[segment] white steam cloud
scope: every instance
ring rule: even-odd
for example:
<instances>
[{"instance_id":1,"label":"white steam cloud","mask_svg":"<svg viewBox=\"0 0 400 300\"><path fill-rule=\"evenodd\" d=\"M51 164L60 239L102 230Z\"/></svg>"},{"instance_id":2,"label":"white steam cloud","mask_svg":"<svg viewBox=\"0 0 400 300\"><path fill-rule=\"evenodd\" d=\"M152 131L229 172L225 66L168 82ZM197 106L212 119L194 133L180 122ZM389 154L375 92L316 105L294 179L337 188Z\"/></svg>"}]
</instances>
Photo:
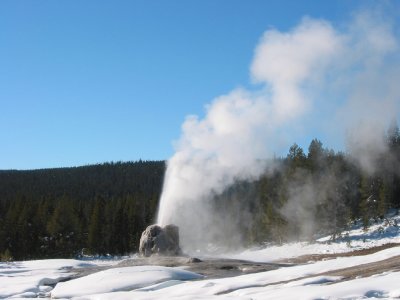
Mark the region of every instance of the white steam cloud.
<instances>
[{"instance_id":1,"label":"white steam cloud","mask_svg":"<svg viewBox=\"0 0 400 300\"><path fill-rule=\"evenodd\" d=\"M301 85L305 82L316 78L330 63L335 54L341 50L341 38L327 22L305 18L298 27L291 32L287 33L282 33L275 30L270 30L265 33L260 43L256 49L255 56L251 68L251 74L255 81L265 83L272 93L272 96L267 95L265 100L271 103L271 114L275 123L287 122L292 118L296 118L307 110L310 104L301 91Z\"/></svg>"},{"instance_id":2,"label":"white steam cloud","mask_svg":"<svg viewBox=\"0 0 400 300\"><path fill-rule=\"evenodd\" d=\"M216 232L221 229L215 222L210 201L213 197L220 194L238 180L255 180L266 168L265 162L272 154L278 141L282 141L281 133L288 134L287 128L301 126L305 117L312 118L318 116L319 110L326 106L333 108L329 119L340 132L348 131L350 149L366 149L359 161L369 172L374 168L369 154L386 150L374 146L381 130L398 112L400 89L398 82L400 72L398 56L398 41L390 24L382 19L378 14L358 13L345 30L338 31L327 21L304 18L297 27L287 33L274 30L266 31L256 49L251 68L251 76L254 82L264 84L257 92L243 89L235 89L231 93L217 98L207 106L205 117L188 116L182 126L182 135L177 143L175 155L169 160L159 210L158 223L164 225L172 222L180 227L182 244L185 250L196 249L195 240L205 244L215 241Z\"/></svg>"}]
</instances>

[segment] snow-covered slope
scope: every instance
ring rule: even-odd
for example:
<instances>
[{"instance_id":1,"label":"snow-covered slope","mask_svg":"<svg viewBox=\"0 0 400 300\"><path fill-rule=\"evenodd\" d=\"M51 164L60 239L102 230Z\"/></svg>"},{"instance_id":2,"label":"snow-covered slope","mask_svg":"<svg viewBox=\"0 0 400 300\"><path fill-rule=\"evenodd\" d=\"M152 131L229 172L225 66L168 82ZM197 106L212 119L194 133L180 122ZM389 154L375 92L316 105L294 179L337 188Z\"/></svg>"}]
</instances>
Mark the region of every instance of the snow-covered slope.
<instances>
[{"instance_id":1,"label":"snow-covered slope","mask_svg":"<svg viewBox=\"0 0 400 300\"><path fill-rule=\"evenodd\" d=\"M41 260L6 263L0 263L0 298L15 297L30 297L43 296L52 290L52 285L62 280L64 280L72 276L71 268L91 267L96 265L76 260L60 259L54 259L52 260Z\"/></svg>"},{"instance_id":2,"label":"snow-covered slope","mask_svg":"<svg viewBox=\"0 0 400 300\"><path fill-rule=\"evenodd\" d=\"M71 280L73 268L93 268L115 264L119 261L104 262L98 261L85 262L76 260L43 260L7 263L0 263L0 298L31 298L42 297L88 299L262 299L370 299L382 298L391 299L400 297L400 266L395 264L400 260L400 247L392 247L372 254L337 258L316 261L289 267L284 267L266 272L250 274L227 278L210 279L183 269L153 266L114 268ZM386 220L373 225L365 232L359 224L352 227L350 231L343 233L343 238L336 241L329 241L329 237L321 238L314 244L299 243L248 250L238 254L224 255L231 257L256 261L271 261L308 254L340 253L383 245L389 243L400 243L400 216L393 215ZM373 264L377 266L384 265L388 260L393 261L389 268L369 274L363 271L364 266ZM358 268L362 277L342 275L341 270L345 268Z\"/></svg>"},{"instance_id":3,"label":"snow-covered slope","mask_svg":"<svg viewBox=\"0 0 400 300\"><path fill-rule=\"evenodd\" d=\"M320 238L314 243L302 242L292 243L288 243L281 246L272 245L267 247L250 249L237 253L220 255L221 257L262 262L268 262L312 254L335 254L371 248L381 246L390 243L400 243L400 215L396 215L394 211L387 215L386 219L376 221L371 224L367 230L364 230L361 221L351 226L348 231L342 232L341 237L333 241L331 236L327 236Z\"/></svg>"},{"instance_id":4,"label":"snow-covered slope","mask_svg":"<svg viewBox=\"0 0 400 300\"><path fill-rule=\"evenodd\" d=\"M114 268L96 273L80 278L64 282L60 282L51 293L52 297L57 298L68 298L91 294L135 290L141 288L168 281L201 279L203 276L184 270L159 266L136 266L134 267Z\"/></svg>"}]
</instances>

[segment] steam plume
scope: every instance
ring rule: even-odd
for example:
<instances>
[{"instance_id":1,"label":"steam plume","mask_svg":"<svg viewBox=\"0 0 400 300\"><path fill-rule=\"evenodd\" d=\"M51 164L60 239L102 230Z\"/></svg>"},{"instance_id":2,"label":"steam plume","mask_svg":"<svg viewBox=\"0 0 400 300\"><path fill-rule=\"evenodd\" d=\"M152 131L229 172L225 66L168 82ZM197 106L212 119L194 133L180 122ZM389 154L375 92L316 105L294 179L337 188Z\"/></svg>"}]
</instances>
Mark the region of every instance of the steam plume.
<instances>
[{"instance_id":1,"label":"steam plume","mask_svg":"<svg viewBox=\"0 0 400 300\"><path fill-rule=\"evenodd\" d=\"M205 117L188 116L182 126L182 134L176 145L176 154L169 160L159 209L158 224L173 223L181 227L182 246L186 249L193 248L194 239L204 243L215 242L216 232L222 228L216 225L210 201L238 180L254 180L266 169L265 162L276 149L276 144L292 142L298 132L290 128L301 128L305 117L318 118L318 112L329 106L329 120L332 124L340 118L340 125L336 124L337 132L357 129L361 134L347 142L353 148L373 145L378 135L367 127L359 125L367 120L377 128L381 128L398 109L400 90L396 81L399 77L398 42L390 24L373 14L363 12L356 15L346 30L338 31L327 21L304 18L297 27L288 32L281 32L275 29L266 31L257 46L251 68L251 79L263 85L258 91L236 89L226 95L220 96L207 105ZM372 147L358 160L367 170L373 167L369 157L371 151L385 151L377 147Z\"/></svg>"}]
</instances>

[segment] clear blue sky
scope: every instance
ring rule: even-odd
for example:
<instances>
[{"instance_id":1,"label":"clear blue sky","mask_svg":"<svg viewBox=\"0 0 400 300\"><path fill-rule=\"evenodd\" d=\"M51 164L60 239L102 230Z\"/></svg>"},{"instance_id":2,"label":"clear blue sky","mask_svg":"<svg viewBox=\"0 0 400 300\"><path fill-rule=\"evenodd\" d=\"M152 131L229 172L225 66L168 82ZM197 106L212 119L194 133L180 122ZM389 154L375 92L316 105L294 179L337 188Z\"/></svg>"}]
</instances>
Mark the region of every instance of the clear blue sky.
<instances>
[{"instance_id":1,"label":"clear blue sky","mask_svg":"<svg viewBox=\"0 0 400 300\"><path fill-rule=\"evenodd\" d=\"M0 169L26 169L73 166L110 161L147 160L168 159L173 153L172 141L179 137L181 124L187 114L203 115L205 105L214 98L239 86L250 87L249 68L255 47L263 32L272 27L284 31L296 25L304 15L327 19L334 23L345 20L353 10L365 5L366 1L281 1L206 0L196 1L175 0L161 1L129 1L111 0L107 1L1 0L0 8Z\"/></svg>"}]
</instances>

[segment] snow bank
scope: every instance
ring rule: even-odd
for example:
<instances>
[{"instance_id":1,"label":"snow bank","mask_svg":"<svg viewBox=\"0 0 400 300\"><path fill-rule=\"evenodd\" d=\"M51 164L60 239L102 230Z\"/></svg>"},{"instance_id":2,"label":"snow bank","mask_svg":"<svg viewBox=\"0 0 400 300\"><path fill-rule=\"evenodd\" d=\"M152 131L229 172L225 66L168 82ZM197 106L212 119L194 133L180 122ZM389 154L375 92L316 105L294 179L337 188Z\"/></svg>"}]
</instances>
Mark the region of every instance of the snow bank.
<instances>
[{"instance_id":1,"label":"snow bank","mask_svg":"<svg viewBox=\"0 0 400 300\"><path fill-rule=\"evenodd\" d=\"M52 285L61 280L71 277L73 274L70 270L74 268L91 267L97 266L96 264L68 259L51 259L49 260L43 260L25 261L6 263L0 263L0 298L19 297L30 297L32 298L46 296L52 288Z\"/></svg>"},{"instance_id":2,"label":"snow bank","mask_svg":"<svg viewBox=\"0 0 400 300\"><path fill-rule=\"evenodd\" d=\"M157 266L136 266L134 267L127 267L110 269L89 275L85 277L79 278L65 282L58 283L51 293L52 298L68 298L93 294L132 290L150 286L154 284L171 280L190 280L203 278L203 276L195 273L176 268L163 267ZM154 287L155 290L160 288ZM175 281L173 285L177 285ZM169 286L168 284L164 286Z\"/></svg>"},{"instance_id":3,"label":"snow bank","mask_svg":"<svg viewBox=\"0 0 400 300\"><path fill-rule=\"evenodd\" d=\"M370 277L341 282L338 282L333 278L313 277L292 282L285 284L279 284L270 286L245 289L239 290L229 294L238 297L251 297L251 299L315 299L372 299L383 298L390 299L400 297L400 290L399 286L400 272L393 272Z\"/></svg>"}]
</instances>

